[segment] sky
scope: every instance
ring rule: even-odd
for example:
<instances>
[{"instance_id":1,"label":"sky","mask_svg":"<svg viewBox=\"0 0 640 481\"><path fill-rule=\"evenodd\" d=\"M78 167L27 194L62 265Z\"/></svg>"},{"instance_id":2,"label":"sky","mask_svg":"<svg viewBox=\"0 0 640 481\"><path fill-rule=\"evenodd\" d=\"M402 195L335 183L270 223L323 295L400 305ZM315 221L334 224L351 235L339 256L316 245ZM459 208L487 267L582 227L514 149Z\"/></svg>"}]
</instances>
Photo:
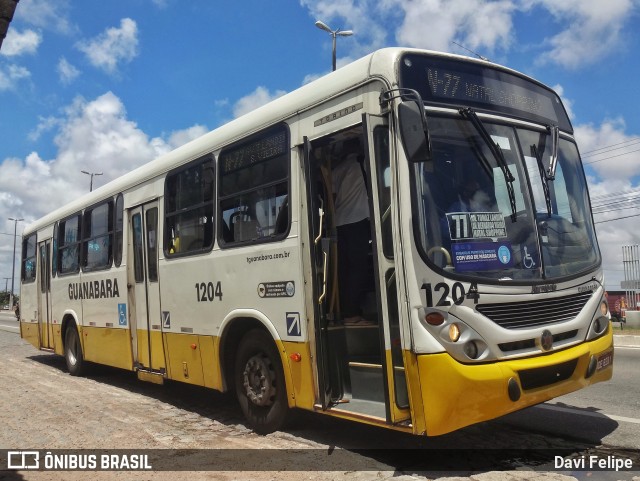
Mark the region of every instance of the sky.
<instances>
[{"instance_id":1,"label":"sky","mask_svg":"<svg viewBox=\"0 0 640 481\"><path fill-rule=\"evenodd\" d=\"M239 1L211 0L20 0L0 53L0 289L10 286L15 226L19 236L26 224L89 191L90 178L80 171L103 173L93 179L95 188L330 71L332 36L313 25L319 19L334 29L353 30L354 36L338 38L337 57L338 68L384 46L406 46L470 55L471 51L531 76L556 89L568 109L585 166L608 290L618 290L623 276L622 245L640 244L640 127L638 79L640 75L640 0L245 0ZM18 290L19 265L16 261L16 294ZM17 224L7 218L24 218Z\"/></svg>"}]
</instances>

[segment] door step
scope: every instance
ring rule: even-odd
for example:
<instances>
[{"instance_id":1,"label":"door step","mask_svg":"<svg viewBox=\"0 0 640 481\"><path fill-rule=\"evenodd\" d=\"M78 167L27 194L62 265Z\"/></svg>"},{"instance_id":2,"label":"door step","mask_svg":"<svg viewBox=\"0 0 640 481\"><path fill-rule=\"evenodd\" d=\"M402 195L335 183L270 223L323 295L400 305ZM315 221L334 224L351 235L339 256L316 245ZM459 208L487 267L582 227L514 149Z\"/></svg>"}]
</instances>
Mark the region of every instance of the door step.
<instances>
[{"instance_id":1,"label":"door step","mask_svg":"<svg viewBox=\"0 0 640 481\"><path fill-rule=\"evenodd\" d=\"M162 372L139 369L137 371L137 376L139 380L152 383L161 385L164 384L164 373Z\"/></svg>"},{"instance_id":2,"label":"door step","mask_svg":"<svg viewBox=\"0 0 640 481\"><path fill-rule=\"evenodd\" d=\"M349 362L349 372L351 383L351 388L352 398L356 399L385 404L385 391L383 373L381 364L374 364L358 362Z\"/></svg>"}]
</instances>

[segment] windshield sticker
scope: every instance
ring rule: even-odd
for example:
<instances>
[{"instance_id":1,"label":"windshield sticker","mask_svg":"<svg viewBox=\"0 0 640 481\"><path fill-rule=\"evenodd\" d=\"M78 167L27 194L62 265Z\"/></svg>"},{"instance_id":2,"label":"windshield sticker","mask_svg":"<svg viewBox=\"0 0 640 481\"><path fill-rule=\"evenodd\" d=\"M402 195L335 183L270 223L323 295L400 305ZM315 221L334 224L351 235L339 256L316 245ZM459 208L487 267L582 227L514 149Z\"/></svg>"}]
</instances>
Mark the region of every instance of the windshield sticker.
<instances>
[{"instance_id":1,"label":"windshield sticker","mask_svg":"<svg viewBox=\"0 0 640 481\"><path fill-rule=\"evenodd\" d=\"M452 240L479 239L483 239L490 238L496 240L500 238L506 238L507 236L505 219L501 213L491 212L480 212L474 213L464 212L446 213L446 215Z\"/></svg>"},{"instance_id":2,"label":"windshield sticker","mask_svg":"<svg viewBox=\"0 0 640 481\"><path fill-rule=\"evenodd\" d=\"M495 135L491 135L491 139L503 150L511 150L509 138Z\"/></svg>"},{"instance_id":3,"label":"windshield sticker","mask_svg":"<svg viewBox=\"0 0 640 481\"><path fill-rule=\"evenodd\" d=\"M480 242L482 243L462 243L453 245L453 261L456 271L478 271L499 270L513 265L513 258L511 244L507 242L497 243Z\"/></svg>"}]
</instances>

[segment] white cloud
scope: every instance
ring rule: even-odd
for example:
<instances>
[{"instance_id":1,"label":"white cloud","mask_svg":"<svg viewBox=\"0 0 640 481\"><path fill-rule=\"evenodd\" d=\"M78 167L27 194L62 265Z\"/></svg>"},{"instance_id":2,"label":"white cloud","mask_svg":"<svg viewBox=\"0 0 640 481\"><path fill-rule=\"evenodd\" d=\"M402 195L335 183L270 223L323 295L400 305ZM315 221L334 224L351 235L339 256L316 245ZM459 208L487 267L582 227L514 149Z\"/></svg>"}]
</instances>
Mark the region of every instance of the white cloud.
<instances>
[{"instance_id":1,"label":"white cloud","mask_svg":"<svg viewBox=\"0 0 640 481\"><path fill-rule=\"evenodd\" d=\"M203 135L209 131L205 126L199 125L195 125L191 127L183 130L181 130L172 132L169 136L167 142L171 149L174 149L195 139Z\"/></svg>"},{"instance_id":2,"label":"white cloud","mask_svg":"<svg viewBox=\"0 0 640 481\"><path fill-rule=\"evenodd\" d=\"M238 117L252 111L287 93L282 90L277 90L273 93L270 93L267 88L259 85L254 91L236 102L233 107L233 113L234 117Z\"/></svg>"},{"instance_id":3,"label":"white cloud","mask_svg":"<svg viewBox=\"0 0 640 481\"><path fill-rule=\"evenodd\" d=\"M333 28L354 29L355 35L348 42L341 39L338 54L357 58L375 49L388 44L387 35L394 31L396 42L403 46L468 53L454 45L454 41L485 56L509 53L515 42L514 16L536 15L536 22L541 18L551 18L554 22L548 22L545 28L553 32L537 48L544 50L538 57L537 64L542 65L552 63L571 69L595 63L621 47L624 28L630 24L640 5L637 0L562 0L412 0L300 0L300 4L308 9L315 18L325 21ZM325 48L331 49L331 43L327 40Z\"/></svg>"},{"instance_id":4,"label":"white cloud","mask_svg":"<svg viewBox=\"0 0 640 481\"><path fill-rule=\"evenodd\" d=\"M568 98L564 97L564 88L558 84L551 87L561 98L561 100L570 119L573 120L575 116L572 109L573 107L573 100Z\"/></svg>"},{"instance_id":5,"label":"white cloud","mask_svg":"<svg viewBox=\"0 0 640 481\"><path fill-rule=\"evenodd\" d=\"M63 56L59 61L56 69L58 73L61 83L68 85L72 83L80 74L80 71L74 66L66 60Z\"/></svg>"},{"instance_id":6,"label":"white cloud","mask_svg":"<svg viewBox=\"0 0 640 481\"><path fill-rule=\"evenodd\" d=\"M60 33L67 34L71 34L76 30L69 20L69 0L57 0L53 2L50 0L20 0L15 12L15 19L34 25L43 29L50 30Z\"/></svg>"},{"instance_id":7,"label":"white cloud","mask_svg":"<svg viewBox=\"0 0 640 481\"><path fill-rule=\"evenodd\" d=\"M138 54L138 29L135 21L128 18L121 19L120 28L113 27L107 29L102 33L93 39L77 42L76 47L85 54L92 65L109 73L113 73L117 72L119 64L131 62Z\"/></svg>"},{"instance_id":8,"label":"white cloud","mask_svg":"<svg viewBox=\"0 0 640 481\"><path fill-rule=\"evenodd\" d=\"M623 183L636 176L640 176L640 135L629 135L625 133L626 124L623 118L605 120L601 125L597 126L590 124L579 125L575 127L575 136L581 151L584 164L595 171L598 177L608 184L614 181ZM612 190L617 189L612 184Z\"/></svg>"},{"instance_id":9,"label":"white cloud","mask_svg":"<svg viewBox=\"0 0 640 481\"><path fill-rule=\"evenodd\" d=\"M44 159L35 151L23 158L5 158L0 165L0 219L11 217L25 218L25 222L18 225L18 235L24 226L60 206L88 192L89 182L81 170L104 172L103 176L94 179L94 185L99 186L137 167L206 132L206 127L198 125L182 130L171 132L166 140L162 137L151 138L132 121L127 118L126 110L120 99L110 91L90 101L78 96L63 112L60 118L41 118L37 131L48 131L56 128L55 143L58 149L54 159ZM5 249L5 244L0 244L0 270L10 271L12 251ZM13 223L5 221L0 231L13 233Z\"/></svg>"},{"instance_id":10,"label":"white cloud","mask_svg":"<svg viewBox=\"0 0 640 481\"><path fill-rule=\"evenodd\" d=\"M15 90L19 82L30 78L31 74L28 69L12 64L6 66L0 65L0 91Z\"/></svg>"},{"instance_id":11,"label":"white cloud","mask_svg":"<svg viewBox=\"0 0 640 481\"><path fill-rule=\"evenodd\" d=\"M604 120L600 125L586 124L575 126L575 135L586 171L591 174L587 176L594 215L598 240L603 258L603 263L607 289L620 290L620 282L623 278L621 250L621 245L640 244L640 232L637 228L638 217L619 219L621 217L640 214L640 209L633 208L634 203L618 203L624 199L637 198L637 194L624 194L627 192L640 189L637 179L640 174L640 151L640 136L626 134L626 122L621 118Z\"/></svg>"},{"instance_id":12,"label":"white cloud","mask_svg":"<svg viewBox=\"0 0 640 481\"><path fill-rule=\"evenodd\" d=\"M61 124L61 120L52 116L47 117L39 117L39 123L37 127L28 134L29 140L33 141L37 141L43 133L50 131Z\"/></svg>"},{"instance_id":13,"label":"white cloud","mask_svg":"<svg viewBox=\"0 0 640 481\"><path fill-rule=\"evenodd\" d=\"M443 51L458 50L451 42L455 41L472 50L476 50L482 53L492 52L498 49L505 50L511 45L513 33L512 15L515 9L513 2L509 0L499 1L471 0L434 0L418 2L404 2L394 0L395 7L403 10L404 20L396 32L396 37L400 44L415 47Z\"/></svg>"},{"instance_id":14,"label":"white cloud","mask_svg":"<svg viewBox=\"0 0 640 481\"><path fill-rule=\"evenodd\" d=\"M547 10L562 27L561 31L546 40L549 50L539 57L538 63L544 64L553 63L572 69L595 63L621 46L621 32L632 17L634 12L638 7L638 3L631 0L608 0L604 2L600 0L565 0L560 2L556 0L529 0L523 3L528 7L540 6Z\"/></svg>"},{"instance_id":15,"label":"white cloud","mask_svg":"<svg viewBox=\"0 0 640 481\"><path fill-rule=\"evenodd\" d=\"M2 47L1 54L8 57L26 54L34 54L37 50L42 40L41 34L32 30L25 30L21 32L14 28L10 28L7 33L6 37L3 42Z\"/></svg>"}]
</instances>

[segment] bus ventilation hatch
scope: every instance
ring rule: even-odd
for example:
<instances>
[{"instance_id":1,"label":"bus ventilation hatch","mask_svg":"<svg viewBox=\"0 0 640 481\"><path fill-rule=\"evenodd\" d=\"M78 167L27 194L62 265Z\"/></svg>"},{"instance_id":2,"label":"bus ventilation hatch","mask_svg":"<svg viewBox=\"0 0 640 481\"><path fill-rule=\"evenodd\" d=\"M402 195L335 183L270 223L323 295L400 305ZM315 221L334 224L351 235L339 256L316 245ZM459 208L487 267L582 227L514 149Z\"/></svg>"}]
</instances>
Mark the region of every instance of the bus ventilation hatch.
<instances>
[{"instance_id":1,"label":"bus ventilation hatch","mask_svg":"<svg viewBox=\"0 0 640 481\"><path fill-rule=\"evenodd\" d=\"M527 328L568 321L576 317L581 311L592 295L592 291L565 296L513 303L480 304L475 308L481 313L492 321L504 328L510 329Z\"/></svg>"},{"instance_id":2,"label":"bus ventilation hatch","mask_svg":"<svg viewBox=\"0 0 640 481\"><path fill-rule=\"evenodd\" d=\"M569 379L573 375L579 359L575 359L559 364L541 368L537 368L519 371L520 382L523 390L528 390L546 386Z\"/></svg>"}]
</instances>

